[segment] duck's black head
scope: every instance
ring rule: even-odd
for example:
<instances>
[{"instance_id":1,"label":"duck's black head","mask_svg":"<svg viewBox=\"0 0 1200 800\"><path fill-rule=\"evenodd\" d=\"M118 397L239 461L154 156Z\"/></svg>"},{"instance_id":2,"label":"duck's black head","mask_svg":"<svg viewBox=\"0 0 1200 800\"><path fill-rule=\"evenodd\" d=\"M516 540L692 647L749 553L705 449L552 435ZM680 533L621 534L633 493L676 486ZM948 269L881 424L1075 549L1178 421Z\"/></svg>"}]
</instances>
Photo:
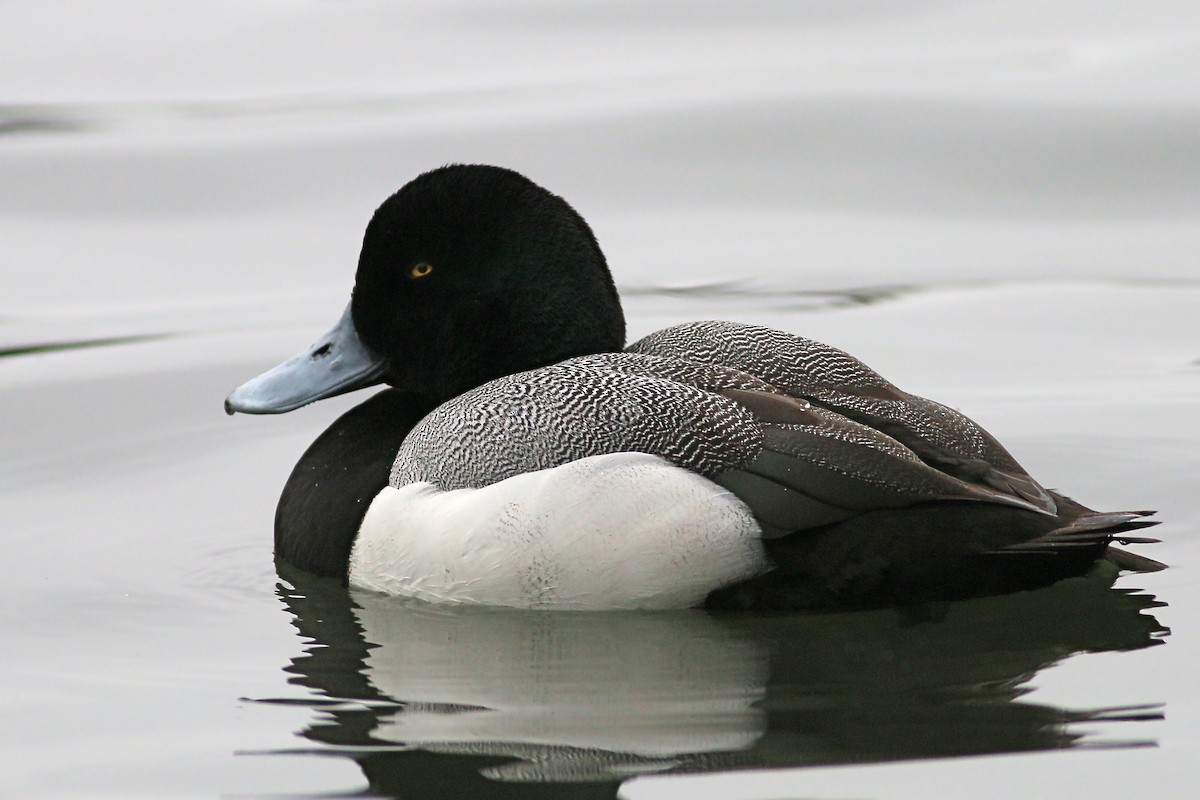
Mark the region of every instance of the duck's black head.
<instances>
[{"instance_id":1,"label":"duck's black head","mask_svg":"<svg viewBox=\"0 0 1200 800\"><path fill-rule=\"evenodd\" d=\"M565 201L512 170L480 165L451 165L422 174L386 200L374 214L365 232L351 303L341 320L309 349L238 388L226 400L227 412L281 413L329 396L382 382L436 404L497 377L553 363L573 356L621 350L626 329L617 294L603 255L589 226Z\"/></svg>"},{"instance_id":2,"label":"duck's black head","mask_svg":"<svg viewBox=\"0 0 1200 800\"><path fill-rule=\"evenodd\" d=\"M624 321L617 294L603 255L589 226L565 201L512 170L480 165L451 165L422 174L386 200L375 213L365 232L351 304L351 316L364 345L387 359L386 381L399 389L443 400L497 377L588 353L620 350L624 343Z\"/></svg>"}]
</instances>

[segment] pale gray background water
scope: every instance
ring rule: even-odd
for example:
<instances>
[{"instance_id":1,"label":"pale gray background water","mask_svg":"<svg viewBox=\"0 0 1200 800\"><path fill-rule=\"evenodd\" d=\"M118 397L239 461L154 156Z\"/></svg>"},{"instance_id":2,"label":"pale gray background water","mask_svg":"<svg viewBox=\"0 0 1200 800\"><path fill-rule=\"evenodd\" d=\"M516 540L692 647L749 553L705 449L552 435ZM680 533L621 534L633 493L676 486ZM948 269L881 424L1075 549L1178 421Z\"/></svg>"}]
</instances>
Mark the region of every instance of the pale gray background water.
<instances>
[{"instance_id":1,"label":"pale gray background water","mask_svg":"<svg viewBox=\"0 0 1200 800\"><path fill-rule=\"evenodd\" d=\"M304 796L415 784L430 796L510 796L747 797L1189 797L1199 776L1200 702L1196 696L1200 450L1200 19L1194 3L870 2L632 3L628 2L122 2L11 2L0 5L0 324L0 524L4 545L0 566L0 792L17 797ZM1100 508L1159 508L1166 572L1120 579L1133 598L1092 583L952 609L943 623L905 628L891 615L732 621L699 614L578 617L452 614L299 586L283 599L269 550L274 499L299 452L354 396L271 419L225 418L220 400L236 384L310 342L344 307L364 223L381 199L420 171L454 160L509 165L568 198L595 228L625 298L632 337L677 320L719 317L773 325L847 348L905 388L957 406L993 431L1043 481ZM1071 712L1160 703L1163 719L1070 722ZM602 783L533 784L571 774Z\"/></svg>"}]
</instances>

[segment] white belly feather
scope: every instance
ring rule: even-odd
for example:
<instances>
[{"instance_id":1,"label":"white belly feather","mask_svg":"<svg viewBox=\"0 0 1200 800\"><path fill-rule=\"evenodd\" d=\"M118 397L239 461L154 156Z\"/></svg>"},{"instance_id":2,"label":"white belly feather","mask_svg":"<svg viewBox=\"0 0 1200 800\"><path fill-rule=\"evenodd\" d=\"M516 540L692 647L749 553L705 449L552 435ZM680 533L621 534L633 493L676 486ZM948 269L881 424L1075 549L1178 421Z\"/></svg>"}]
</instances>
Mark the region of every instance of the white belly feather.
<instances>
[{"instance_id":1,"label":"white belly feather","mask_svg":"<svg viewBox=\"0 0 1200 800\"><path fill-rule=\"evenodd\" d=\"M681 608L699 604L711 590L764 572L769 565L760 540L760 530L749 509L735 496L704 478L649 454L619 453L581 459L556 468L520 475L483 488L440 491L427 482L385 489L373 500L361 526L350 557L349 576L352 586L431 601L554 609Z\"/></svg>"}]
</instances>

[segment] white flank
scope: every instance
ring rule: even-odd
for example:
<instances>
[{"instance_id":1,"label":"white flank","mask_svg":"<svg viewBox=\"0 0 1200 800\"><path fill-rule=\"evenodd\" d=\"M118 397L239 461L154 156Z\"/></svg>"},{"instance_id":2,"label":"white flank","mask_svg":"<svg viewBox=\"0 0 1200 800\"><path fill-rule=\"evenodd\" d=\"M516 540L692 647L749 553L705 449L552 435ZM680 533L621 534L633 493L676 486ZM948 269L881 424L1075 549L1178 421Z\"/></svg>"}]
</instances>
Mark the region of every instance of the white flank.
<instances>
[{"instance_id":1,"label":"white flank","mask_svg":"<svg viewBox=\"0 0 1200 800\"><path fill-rule=\"evenodd\" d=\"M426 483L384 489L371 503L351 552L349 575L352 586L430 601L550 609L682 608L699 604L711 590L764 572L768 567L757 523L743 502L706 479L648 454L622 453L585 458L556 468L517 476L483 488L441 491Z\"/></svg>"}]
</instances>

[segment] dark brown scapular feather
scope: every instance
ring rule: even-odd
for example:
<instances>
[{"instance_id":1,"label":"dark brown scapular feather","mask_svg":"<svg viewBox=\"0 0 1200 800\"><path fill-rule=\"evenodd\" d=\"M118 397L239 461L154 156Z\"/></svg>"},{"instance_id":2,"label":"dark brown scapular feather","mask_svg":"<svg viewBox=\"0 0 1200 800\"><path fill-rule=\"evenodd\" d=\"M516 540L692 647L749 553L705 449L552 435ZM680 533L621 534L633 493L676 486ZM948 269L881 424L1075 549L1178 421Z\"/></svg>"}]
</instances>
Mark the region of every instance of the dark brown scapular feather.
<instances>
[{"instance_id":1,"label":"dark brown scapular feather","mask_svg":"<svg viewBox=\"0 0 1200 800\"><path fill-rule=\"evenodd\" d=\"M1106 555L1122 569L1159 570L1163 565L1108 547L1115 535L1157 524L1142 512L1096 512L1056 493L1046 492L1050 512L1022 497L995 489L988 480L973 483L934 468L899 442L838 413L754 391L721 392L756 415L763 428L762 451L747 464L714 478L742 498L762 521L766 547L778 568L768 576L717 592L710 600L711 607L794 607L820 609L933 602L1036 587L1086 572L1097 559Z\"/></svg>"}]
</instances>

